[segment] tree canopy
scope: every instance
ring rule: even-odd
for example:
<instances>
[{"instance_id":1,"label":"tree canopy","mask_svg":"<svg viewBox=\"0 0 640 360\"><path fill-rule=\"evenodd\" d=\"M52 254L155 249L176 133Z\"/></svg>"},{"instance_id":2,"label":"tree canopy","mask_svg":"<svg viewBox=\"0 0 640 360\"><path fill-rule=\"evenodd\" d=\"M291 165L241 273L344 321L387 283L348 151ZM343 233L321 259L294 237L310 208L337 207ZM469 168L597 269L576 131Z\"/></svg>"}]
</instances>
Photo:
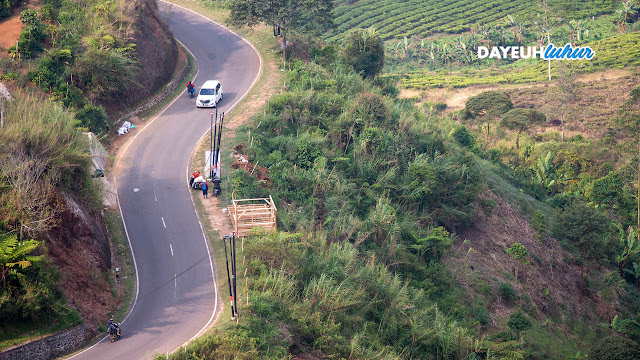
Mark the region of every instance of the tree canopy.
<instances>
[{"instance_id":1,"label":"tree canopy","mask_svg":"<svg viewBox=\"0 0 640 360\"><path fill-rule=\"evenodd\" d=\"M505 113L501 121L501 125L512 130L517 131L516 146L519 154L519 137L521 133L526 131L532 127L544 124L546 120L546 116L540 111L533 109L515 108Z\"/></svg>"},{"instance_id":2,"label":"tree canopy","mask_svg":"<svg viewBox=\"0 0 640 360\"><path fill-rule=\"evenodd\" d=\"M505 93L498 91L487 91L469 98L465 104L465 108L472 117L489 116L499 116L513 109L513 103Z\"/></svg>"},{"instance_id":3,"label":"tree canopy","mask_svg":"<svg viewBox=\"0 0 640 360\"><path fill-rule=\"evenodd\" d=\"M373 78L384 68L384 43L377 34L373 27L366 29L358 29L350 33L346 38L344 44L344 50L343 55L347 63L351 65L356 71L366 78Z\"/></svg>"},{"instance_id":4,"label":"tree canopy","mask_svg":"<svg viewBox=\"0 0 640 360\"><path fill-rule=\"evenodd\" d=\"M231 13L230 16L231 23L235 25L246 25L251 26L261 23L279 26L282 30L286 51L286 35L288 30L295 30L309 34L318 35L333 25L333 2L328 0L234 0L230 4ZM286 59L286 52L284 56Z\"/></svg>"}]
</instances>

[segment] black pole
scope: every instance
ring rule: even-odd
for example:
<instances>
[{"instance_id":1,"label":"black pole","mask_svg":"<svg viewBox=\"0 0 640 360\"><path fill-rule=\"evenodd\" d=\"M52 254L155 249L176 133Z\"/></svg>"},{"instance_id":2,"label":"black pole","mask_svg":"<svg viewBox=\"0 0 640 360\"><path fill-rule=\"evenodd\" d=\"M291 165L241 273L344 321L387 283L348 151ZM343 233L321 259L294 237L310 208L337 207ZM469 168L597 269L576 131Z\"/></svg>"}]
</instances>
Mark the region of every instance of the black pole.
<instances>
[{"instance_id":1,"label":"black pole","mask_svg":"<svg viewBox=\"0 0 640 360\"><path fill-rule=\"evenodd\" d=\"M213 129L213 111L211 111L211 119L210 124L211 122L210 129L210 154L209 163L208 165L210 169L210 176L212 172L211 166L212 168L212 164L211 157L213 153L213 139L214 137L212 133Z\"/></svg>"},{"instance_id":2,"label":"black pole","mask_svg":"<svg viewBox=\"0 0 640 360\"><path fill-rule=\"evenodd\" d=\"M230 238L227 234L223 239L225 250L226 267L228 280L228 283L230 298L232 316L232 320L235 319L235 315L236 313L234 307L234 298L232 290L230 275L229 265L229 261L227 255L227 239L231 240L230 239ZM230 250L231 252L231 244L229 244Z\"/></svg>"},{"instance_id":3,"label":"black pole","mask_svg":"<svg viewBox=\"0 0 640 360\"><path fill-rule=\"evenodd\" d=\"M236 318L238 316L237 301L237 293L236 280L237 276L236 267L236 251L235 232L233 232L233 238L232 236L233 244L233 254L232 258L233 284L233 289L234 297L233 297L235 312L236 310L235 314Z\"/></svg>"},{"instance_id":4,"label":"black pole","mask_svg":"<svg viewBox=\"0 0 640 360\"><path fill-rule=\"evenodd\" d=\"M217 110L216 108L216 112L213 137L213 147L210 155L212 160L211 166L210 169L211 175L209 176L213 179L215 175L215 169L217 161L216 157L214 156L216 151L216 146L217 146L216 142L217 138L217 129L218 117Z\"/></svg>"},{"instance_id":5,"label":"black pole","mask_svg":"<svg viewBox=\"0 0 640 360\"><path fill-rule=\"evenodd\" d=\"M214 150L215 154L216 163L219 157L221 145L221 139L223 126L224 120L224 115L225 113L223 111L221 118L218 132L217 145L216 149ZM220 164L217 165L220 166Z\"/></svg>"}]
</instances>

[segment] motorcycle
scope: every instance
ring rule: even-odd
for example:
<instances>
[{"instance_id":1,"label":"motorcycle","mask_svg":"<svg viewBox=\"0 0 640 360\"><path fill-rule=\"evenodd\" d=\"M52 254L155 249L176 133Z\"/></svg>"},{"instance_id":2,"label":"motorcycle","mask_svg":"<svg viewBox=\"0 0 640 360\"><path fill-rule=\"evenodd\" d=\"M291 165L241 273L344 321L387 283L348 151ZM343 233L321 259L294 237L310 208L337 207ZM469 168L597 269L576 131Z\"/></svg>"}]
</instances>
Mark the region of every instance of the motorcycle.
<instances>
[{"instance_id":1,"label":"motorcycle","mask_svg":"<svg viewBox=\"0 0 640 360\"><path fill-rule=\"evenodd\" d=\"M121 337L121 333L120 324L115 324L114 328L113 328L109 330L109 334L111 338L111 342L115 342L117 339Z\"/></svg>"}]
</instances>

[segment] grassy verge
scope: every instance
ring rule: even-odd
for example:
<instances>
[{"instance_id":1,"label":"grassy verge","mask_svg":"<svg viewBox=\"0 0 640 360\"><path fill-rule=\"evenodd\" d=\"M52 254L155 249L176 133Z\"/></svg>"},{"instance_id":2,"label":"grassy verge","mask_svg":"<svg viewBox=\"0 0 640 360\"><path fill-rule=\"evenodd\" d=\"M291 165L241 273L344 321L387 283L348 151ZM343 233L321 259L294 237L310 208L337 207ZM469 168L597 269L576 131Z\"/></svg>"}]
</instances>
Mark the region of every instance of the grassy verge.
<instances>
[{"instance_id":1,"label":"grassy verge","mask_svg":"<svg viewBox=\"0 0 640 360\"><path fill-rule=\"evenodd\" d=\"M111 292L117 304L117 308L116 313L112 315L117 321L121 321L127 314L131 306L135 292L135 271L131 254L125 231L120 214L117 210L110 210L105 213L105 222L111 239L113 256L112 267L112 272L109 277L110 280ZM116 279L116 267L119 274Z\"/></svg>"}]
</instances>

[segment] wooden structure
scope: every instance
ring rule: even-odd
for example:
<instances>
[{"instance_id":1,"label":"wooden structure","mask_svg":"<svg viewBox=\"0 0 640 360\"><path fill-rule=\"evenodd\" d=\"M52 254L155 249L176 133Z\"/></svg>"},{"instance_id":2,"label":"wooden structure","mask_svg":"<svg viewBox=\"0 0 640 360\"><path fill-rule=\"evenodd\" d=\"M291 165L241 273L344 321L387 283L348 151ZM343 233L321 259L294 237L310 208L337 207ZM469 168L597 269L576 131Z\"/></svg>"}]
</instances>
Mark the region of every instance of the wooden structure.
<instances>
[{"instance_id":1,"label":"wooden structure","mask_svg":"<svg viewBox=\"0 0 640 360\"><path fill-rule=\"evenodd\" d=\"M277 209L271 196L268 198L242 199L232 199L232 205L230 210L235 232L237 237L246 237L254 227L261 227L272 232L276 230L276 213Z\"/></svg>"}]
</instances>

